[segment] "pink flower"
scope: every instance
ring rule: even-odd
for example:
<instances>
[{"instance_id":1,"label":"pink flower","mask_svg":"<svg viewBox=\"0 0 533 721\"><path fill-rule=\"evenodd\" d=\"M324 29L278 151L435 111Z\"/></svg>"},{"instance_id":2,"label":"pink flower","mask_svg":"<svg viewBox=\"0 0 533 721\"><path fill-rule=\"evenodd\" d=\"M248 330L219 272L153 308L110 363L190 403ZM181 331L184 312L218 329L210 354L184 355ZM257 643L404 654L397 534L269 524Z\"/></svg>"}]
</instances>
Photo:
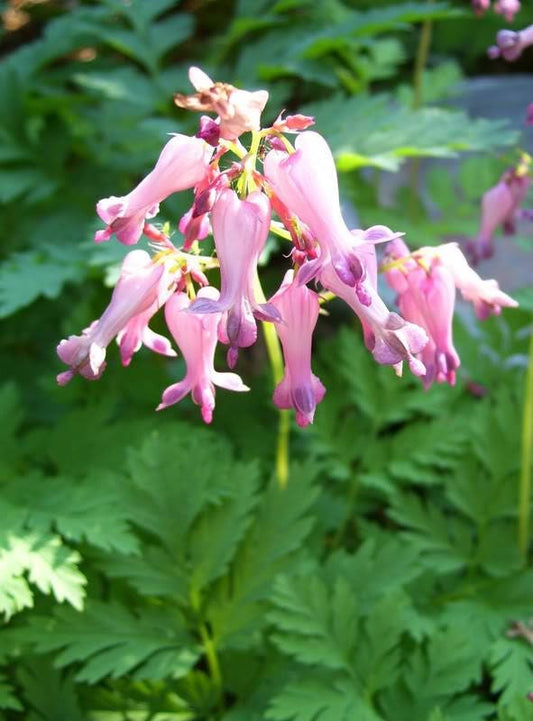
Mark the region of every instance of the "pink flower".
<instances>
[{"instance_id":1,"label":"pink flower","mask_svg":"<svg viewBox=\"0 0 533 721\"><path fill-rule=\"evenodd\" d=\"M475 13L480 18L490 7L490 0L472 0L472 6Z\"/></svg>"},{"instance_id":2,"label":"pink flower","mask_svg":"<svg viewBox=\"0 0 533 721\"><path fill-rule=\"evenodd\" d=\"M519 12L521 8L521 4L519 0L496 0L494 7L494 11L498 14L503 15L507 22L513 22L515 15Z\"/></svg>"},{"instance_id":3,"label":"pink flower","mask_svg":"<svg viewBox=\"0 0 533 721\"><path fill-rule=\"evenodd\" d=\"M77 373L90 380L97 380L105 369L106 349L112 339L121 334L121 351L124 364L128 364L134 351L138 348L139 336L151 347L158 338L146 329L149 318L166 299L172 280L167 273L164 264L153 263L148 253L142 250L134 250L127 254L123 262L121 273L108 306L99 320L92 323L90 327L84 330L81 336L73 336L61 341L57 348L58 357L72 368L58 375L57 379L60 386L68 383ZM170 354L166 339L162 339L165 343L164 350L165 354ZM159 352L163 352L161 344Z\"/></svg>"},{"instance_id":4,"label":"pink flower","mask_svg":"<svg viewBox=\"0 0 533 721\"><path fill-rule=\"evenodd\" d=\"M525 124L528 125L533 125L533 102L527 106Z\"/></svg>"},{"instance_id":5,"label":"pink flower","mask_svg":"<svg viewBox=\"0 0 533 721\"><path fill-rule=\"evenodd\" d=\"M97 205L98 216L108 225L104 230L96 231L95 242L107 241L114 233L120 242L126 245L136 244L142 233L145 219L154 217L159 212L159 203L173 193L190 188L200 182L208 172L209 162L213 149L199 138L176 134L165 145L154 168L127 196L121 197L112 196L99 201Z\"/></svg>"},{"instance_id":6,"label":"pink flower","mask_svg":"<svg viewBox=\"0 0 533 721\"><path fill-rule=\"evenodd\" d=\"M452 274L455 285L461 292L464 299L473 303L477 317L481 320L488 318L491 314L500 315L502 307L517 307L518 303L500 289L496 279L483 280L470 266L456 243L450 243L426 250L433 252L437 252L442 262Z\"/></svg>"},{"instance_id":7,"label":"pink flower","mask_svg":"<svg viewBox=\"0 0 533 721\"><path fill-rule=\"evenodd\" d=\"M254 92L238 89L227 83L213 82L209 76L197 67L190 67L189 72L189 80L197 92L190 96L175 94L174 101L178 106L197 111L210 111L218 113L220 128L220 137L224 139L233 140L245 132L259 130L261 114L268 99L268 92L264 90Z\"/></svg>"},{"instance_id":8,"label":"pink flower","mask_svg":"<svg viewBox=\"0 0 533 721\"><path fill-rule=\"evenodd\" d=\"M178 227L179 231L184 235L184 248L190 248L193 242L203 239L208 236L211 231L211 227L208 215L204 214L195 217L193 214L194 212L194 207L191 207L182 217L179 222Z\"/></svg>"},{"instance_id":9,"label":"pink flower","mask_svg":"<svg viewBox=\"0 0 533 721\"><path fill-rule=\"evenodd\" d=\"M339 279L348 286L355 287L360 301L366 305L369 301L364 285L366 273L360 252L366 242L375 242L396 237L387 227L376 226L354 236L348 229L341 215L337 176L333 156L325 140L316 132L308 131L300 134L295 141L296 152L290 156L277 150L269 151L264 164L265 176L280 200L307 225L319 244L321 252L319 258L303 265L298 274L298 283L306 283L317 275L322 267L329 261Z\"/></svg>"},{"instance_id":10,"label":"pink flower","mask_svg":"<svg viewBox=\"0 0 533 721\"><path fill-rule=\"evenodd\" d=\"M180 401L190 392L194 403L200 406L204 423L211 423L215 404L215 385L226 389L240 392L249 390L238 375L233 373L220 373L214 370L214 356L217 343L217 327L222 316L218 313L202 316L186 312L190 304L189 297L185 293L177 292L167 302L165 308L165 316L167 324L184 357L187 367L186 374L183 380L167 387L163 393L161 402L156 410L161 410ZM198 295L200 299L216 300L219 292L211 286L200 290Z\"/></svg>"},{"instance_id":11,"label":"pink flower","mask_svg":"<svg viewBox=\"0 0 533 721\"><path fill-rule=\"evenodd\" d=\"M369 291L371 303L367 306L362 304L354 290L341 282L330 263L323 265L320 276L320 281L323 286L344 300L354 311L360 319L365 329L365 343L378 363L395 366L397 372L401 374L402 361L406 360L413 375L424 376L426 372L425 365L415 356L424 348L428 341L428 337L425 331L417 325L407 322L397 314L389 311L375 289L369 285Z\"/></svg>"},{"instance_id":12,"label":"pink flower","mask_svg":"<svg viewBox=\"0 0 533 721\"><path fill-rule=\"evenodd\" d=\"M491 46L488 50L489 57L493 59L500 57L508 61L514 61L518 59L522 53L524 49L533 44L533 24L518 32L507 30L502 30L497 33L495 46Z\"/></svg>"},{"instance_id":13,"label":"pink flower","mask_svg":"<svg viewBox=\"0 0 533 721\"><path fill-rule=\"evenodd\" d=\"M271 304L277 308L283 320L276 327L282 345L285 362L285 375L275 389L273 399L276 406L283 409L294 408L296 412L296 420L299 426L304 427L313 422L316 405L321 401L325 393L325 389L321 382L311 371L311 359L312 335L317 322L319 311L319 302L317 294L306 287L293 282L293 271L289 270L280 288L270 300Z\"/></svg>"},{"instance_id":14,"label":"pink flower","mask_svg":"<svg viewBox=\"0 0 533 721\"><path fill-rule=\"evenodd\" d=\"M399 293L397 301L401 314L405 319L422 327L427 333L429 340L419 355L426 369L423 379L426 389L435 381L440 383L447 382L451 385L455 385L456 371L461 362L453 344L452 333L452 325L455 302L455 286L453 276L435 254L428 257L421 256L423 262L419 263L409 253L408 247L399 239L392 242L387 249L386 260L395 261L405 259L401 267L388 269L385 274L388 284Z\"/></svg>"},{"instance_id":15,"label":"pink flower","mask_svg":"<svg viewBox=\"0 0 533 721\"><path fill-rule=\"evenodd\" d=\"M247 347L255 343L257 336L256 319L276 321L280 319L278 311L269 304L258 304L255 299L253 286L259 257L264 247L269 230L271 214L269 199L259 191L250 194L246 200L240 200L234 190L226 189L218 196L211 214L214 240L220 265L221 281L221 294L218 300L199 298L191 304L191 311L195 313L222 313L227 311L225 330L230 347L228 354L228 365L233 368L237 360L238 348Z\"/></svg>"},{"instance_id":16,"label":"pink flower","mask_svg":"<svg viewBox=\"0 0 533 721\"><path fill-rule=\"evenodd\" d=\"M479 260L493 256L493 235L498 227L502 225L504 233L512 235L515 231L515 218L520 205L529 190L530 180L527 175L520 174L513 170L505 172L497 185L490 189L483 195L481 205L481 224L480 231L475 241L468 246L468 251L471 262L475 263Z\"/></svg>"}]
</instances>

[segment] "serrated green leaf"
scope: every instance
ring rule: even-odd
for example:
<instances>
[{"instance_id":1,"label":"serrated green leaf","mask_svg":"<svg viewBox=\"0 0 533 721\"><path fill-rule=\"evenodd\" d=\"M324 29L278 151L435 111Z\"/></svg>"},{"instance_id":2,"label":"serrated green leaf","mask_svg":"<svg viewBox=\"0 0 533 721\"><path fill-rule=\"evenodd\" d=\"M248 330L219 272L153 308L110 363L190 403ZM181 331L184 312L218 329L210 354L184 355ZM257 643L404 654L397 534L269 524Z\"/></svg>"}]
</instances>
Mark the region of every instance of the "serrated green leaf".
<instances>
[{"instance_id":1,"label":"serrated green leaf","mask_svg":"<svg viewBox=\"0 0 533 721\"><path fill-rule=\"evenodd\" d=\"M53 667L51 658L44 658L29 658L18 668L17 679L21 686L27 702L27 707L33 709L35 713L30 713L29 721L36 721L40 718L44 721L85 721L78 701L72 675L62 673Z\"/></svg>"},{"instance_id":2,"label":"serrated green leaf","mask_svg":"<svg viewBox=\"0 0 533 721\"><path fill-rule=\"evenodd\" d=\"M455 157L459 152L488 150L496 146L502 147L516 142L516 133L508 128L505 122L482 119L471 119L460 111L431 107L413 110L397 104L389 95L359 96L350 98L336 97L325 102L304 106L300 111L314 117L318 127L332 148L340 171L348 171L365 165L379 167L385 170L397 170L405 158L418 156Z\"/></svg>"},{"instance_id":3,"label":"serrated green leaf","mask_svg":"<svg viewBox=\"0 0 533 721\"><path fill-rule=\"evenodd\" d=\"M504 707L512 718L518 720L524 718L521 714L526 705L523 703L532 689L533 677L533 649L527 641L520 639L510 639L500 638L493 644L490 655L491 674L493 678L492 689L496 692L501 694L499 702L500 706Z\"/></svg>"},{"instance_id":4,"label":"serrated green leaf","mask_svg":"<svg viewBox=\"0 0 533 721\"><path fill-rule=\"evenodd\" d=\"M234 464L231 477L232 486L231 495L223 502L207 509L193 526L188 541L188 549L191 566L190 589L192 594L198 595L204 587L224 574L235 553L237 546L243 537L251 520L251 512L257 501L256 495L258 476L258 467L256 463L245 464Z\"/></svg>"},{"instance_id":5,"label":"serrated green leaf","mask_svg":"<svg viewBox=\"0 0 533 721\"><path fill-rule=\"evenodd\" d=\"M0 709L10 709L22 712L23 708L20 702L14 694L12 686L7 682L4 675L0 673Z\"/></svg>"},{"instance_id":6,"label":"serrated green leaf","mask_svg":"<svg viewBox=\"0 0 533 721\"><path fill-rule=\"evenodd\" d=\"M41 251L26 251L28 252L14 254L0 266L0 318L4 318L35 301L39 297L56 298L67 282L76 282L81 280L85 274L84 270L77 260L66 262L64 258Z\"/></svg>"},{"instance_id":7,"label":"serrated green leaf","mask_svg":"<svg viewBox=\"0 0 533 721\"><path fill-rule=\"evenodd\" d=\"M29 474L22 478L16 478L4 488L4 497L10 501L14 508L20 508L24 518L24 526L35 532L48 532L56 529L67 540L80 542L84 540L97 547L106 550L114 550L126 554L138 551L138 543L127 524L127 514L122 502L122 490L123 478L105 471L97 472L92 471L81 481L66 477L47 478L39 474Z\"/></svg>"},{"instance_id":8,"label":"serrated green leaf","mask_svg":"<svg viewBox=\"0 0 533 721\"><path fill-rule=\"evenodd\" d=\"M338 578L331 589L327 588L323 581L316 575L292 578L284 576L277 581L274 590L273 601L275 608L269 613L269 619L279 631L273 637L274 642L283 651L293 656L303 664L320 664L326 668L336 670L350 668L350 658L353 652L357 638L357 607L352 588L344 579Z\"/></svg>"},{"instance_id":9,"label":"serrated green leaf","mask_svg":"<svg viewBox=\"0 0 533 721\"><path fill-rule=\"evenodd\" d=\"M34 585L44 594L53 594L59 603L66 601L76 608L81 609L83 605L85 578L78 568L78 564L81 559L78 553L63 545L59 538L50 534L25 533L22 537L16 531L8 534L0 548L0 610L7 618L26 607L33 606L33 595L30 589L30 584Z\"/></svg>"},{"instance_id":10,"label":"serrated green leaf","mask_svg":"<svg viewBox=\"0 0 533 721\"><path fill-rule=\"evenodd\" d=\"M382 717L375 712L364 700L354 685L348 679L333 680L322 678L306 678L289 683L284 689L273 698L266 714L266 718L272 721L325 721L383 721Z\"/></svg>"},{"instance_id":11,"label":"serrated green leaf","mask_svg":"<svg viewBox=\"0 0 533 721\"><path fill-rule=\"evenodd\" d=\"M178 678L187 674L198 658L199 650L185 630L183 619L176 613L163 609L145 609L135 614L118 604L108 604L92 601L81 614L59 608L53 619L47 620L33 617L25 631L26 638L31 639L39 652L60 651L55 662L59 668L75 662L82 662L82 668L76 675L76 680L94 683L105 677L117 678L133 671L138 678Z\"/></svg>"},{"instance_id":12,"label":"serrated green leaf","mask_svg":"<svg viewBox=\"0 0 533 721\"><path fill-rule=\"evenodd\" d=\"M374 539L367 539L352 555L343 550L335 552L328 560L325 570L329 578L341 575L348 580L357 591L357 597L362 613L369 613L380 599L408 584L422 574L423 568L420 562L420 549L407 545L398 537L384 534Z\"/></svg>"},{"instance_id":13,"label":"serrated green leaf","mask_svg":"<svg viewBox=\"0 0 533 721\"><path fill-rule=\"evenodd\" d=\"M458 518L445 515L436 505L426 504L414 494L407 494L397 493L390 514L393 519L413 530L404 534L407 539L414 544L421 554L421 558L433 569L443 573L459 570L469 563L473 552L473 532L467 524Z\"/></svg>"},{"instance_id":14,"label":"serrated green leaf","mask_svg":"<svg viewBox=\"0 0 533 721\"><path fill-rule=\"evenodd\" d=\"M280 572L285 570L311 529L313 521L308 514L310 508L315 502L319 491L314 482L317 468L314 464L309 463L301 466L291 465L290 482L283 490L274 478L261 498L252 524L232 564L230 574L220 582L210 600L207 615L217 642L222 645L233 644L246 645L250 643L251 633L257 625L265 622L265 599L270 596L274 579Z\"/></svg>"}]
</instances>

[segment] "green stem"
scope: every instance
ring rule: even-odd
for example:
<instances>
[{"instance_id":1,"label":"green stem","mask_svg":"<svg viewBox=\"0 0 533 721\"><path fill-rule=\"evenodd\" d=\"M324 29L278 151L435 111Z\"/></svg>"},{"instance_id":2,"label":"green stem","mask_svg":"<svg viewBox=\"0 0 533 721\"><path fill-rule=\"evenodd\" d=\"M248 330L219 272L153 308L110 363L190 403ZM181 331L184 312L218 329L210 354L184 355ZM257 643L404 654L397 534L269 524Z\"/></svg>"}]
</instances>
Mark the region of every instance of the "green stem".
<instances>
[{"instance_id":1,"label":"green stem","mask_svg":"<svg viewBox=\"0 0 533 721\"><path fill-rule=\"evenodd\" d=\"M522 435L522 449L521 470L519 492L518 525L519 548L525 562L527 559L530 537L531 493L531 475L533 440L533 330L531 331L529 346L529 359L526 378L525 396L523 410Z\"/></svg>"},{"instance_id":2,"label":"green stem","mask_svg":"<svg viewBox=\"0 0 533 721\"><path fill-rule=\"evenodd\" d=\"M289 475L289 465L290 451L289 447L290 433L290 411L280 409L276 450L276 459L275 463L276 475L280 488L285 488L287 484ZM263 322L262 326L267 352L269 358L274 384L276 385L282 380L284 373L283 357L279 340L274 324L270 322ZM255 297L259 303L265 303L266 299L258 276L256 275L254 285Z\"/></svg>"},{"instance_id":3,"label":"green stem","mask_svg":"<svg viewBox=\"0 0 533 721\"><path fill-rule=\"evenodd\" d=\"M415 63L413 82L413 109L417 109L421 107L423 100L423 77L427 62L431 43L432 29L432 21L428 19L424 21L422 25ZM428 0L428 5L431 4L432 0Z\"/></svg>"},{"instance_id":4,"label":"green stem","mask_svg":"<svg viewBox=\"0 0 533 721\"><path fill-rule=\"evenodd\" d=\"M199 628L200 635L204 649L209 670L212 681L217 691L217 695L220 699L222 695L222 677L217 652L213 639L209 633L205 624L201 624Z\"/></svg>"},{"instance_id":5,"label":"green stem","mask_svg":"<svg viewBox=\"0 0 533 721\"><path fill-rule=\"evenodd\" d=\"M414 110L420 108L423 102L423 81L424 73L427 63L431 43L432 31L432 21L428 18L422 24L415 62L413 78L413 99L412 106ZM410 196L409 209L411 218L415 219L417 214L418 194L418 190L420 170L420 158L413 158L410 165ZM433 0L428 0L429 6Z\"/></svg>"}]
</instances>

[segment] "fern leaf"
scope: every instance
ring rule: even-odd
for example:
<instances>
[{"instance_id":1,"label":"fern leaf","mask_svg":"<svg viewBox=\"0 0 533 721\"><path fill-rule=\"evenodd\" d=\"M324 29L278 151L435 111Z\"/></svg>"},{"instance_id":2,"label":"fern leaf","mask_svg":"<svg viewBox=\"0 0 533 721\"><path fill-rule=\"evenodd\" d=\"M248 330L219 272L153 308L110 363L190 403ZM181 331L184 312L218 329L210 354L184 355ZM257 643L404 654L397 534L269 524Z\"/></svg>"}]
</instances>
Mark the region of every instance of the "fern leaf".
<instances>
[{"instance_id":1,"label":"fern leaf","mask_svg":"<svg viewBox=\"0 0 533 721\"><path fill-rule=\"evenodd\" d=\"M33 606L33 594L29 585L33 584L44 594L53 594L58 602L66 601L79 610L83 606L85 578L78 568L80 557L78 553L63 545L59 537L48 534L27 534L19 536L13 534L8 537L7 542L0 547L0 610L7 618L26 607Z\"/></svg>"},{"instance_id":2,"label":"fern leaf","mask_svg":"<svg viewBox=\"0 0 533 721\"><path fill-rule=\"evenodd\" d=\"M289 566L294 555L311 530L312 520L308 514L318 495L318 489L314 482L317 471L316 463L310 463L303 465L292 465L291 470L291 480L287 488L281 489L274 478L262 496L251 526L243 542L240 546L228 576L220 581L210 600L207 615L218 643L225 645L229 643L250 644L250 632L258 625L265 622L265 599L269 597L275 577Z\"/></svg>"},{"instance_id":3,"label":"fern leaf","mask_svg":"<svg viewBox=\"0 0 533 721\"><path fill-rule=\"evenodd\" d=\"M367 704L358 691L357 687L347 679L329 679L322 674L320 678L303 678L288 684L281 692L274 697L266 713L266 718L272 721L383 721L382 717Z\"/></svg>"},{"instance_id":4,"label":"fern leaf","mask_svg":"<svg viewBox=\"0 0 533 721\"><path fill-rule=\"evenodd\" d=\"M132 614L120 605L91 602L82 614L66 609L58 609L54 617L48 621L33 617L25 637L32 639L38 652L60 651L56 658L56 666L61 667L79 661L83 666L76 676L76 680L94 683L105 677L117 678L133 671L137 678L161 678L172 676L176 678L187 674L199 657L199 649L186 632L183 620L178 616L162 609L146 609L136 614Z\"/></svg>"},{"instance_id":5,"label":"fern leaf","mask_svg":"<svg viewBox=\"0 0 533 721\"><path fill-rule=\"evenodd\" d=\"M492 687L493 691L501 693L499 704L513 721L521 721L526 718L523 714L531 710L531 702L526 697L533 689L533 650L530 644L520 639L510 639L500 638L493 644L490 656L491 672L493 679Z\"/></svg>"},{"instance_id":6,"label":"fern leaf","mask_svg":"<svg viewBox=\"0 0 533 721\"><path fill-rule=\"evenodd\" d=\"M351 666L351 658L357 638L357 621L358 617L353 590L344 579L338 578L330 590L317 575L296 577L281 576L275 585L273 599L275 609L269 613L269 620L276 626L277 632L273 637L274 642L283 651L293 656L302 663L313 665L318 664L330 669L342 669L349 670Z\"/></svg>"}]
</instances>

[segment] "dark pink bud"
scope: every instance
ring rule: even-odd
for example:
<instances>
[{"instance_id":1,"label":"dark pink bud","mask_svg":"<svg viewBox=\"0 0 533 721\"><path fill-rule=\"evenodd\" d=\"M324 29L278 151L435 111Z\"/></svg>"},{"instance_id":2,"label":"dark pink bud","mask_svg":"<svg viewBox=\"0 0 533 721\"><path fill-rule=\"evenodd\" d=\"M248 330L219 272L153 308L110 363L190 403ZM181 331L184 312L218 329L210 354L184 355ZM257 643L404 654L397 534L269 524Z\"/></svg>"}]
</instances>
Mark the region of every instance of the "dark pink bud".
<instances>
[{"instance_id":1,"label":"dark pink bud","mask_svg":"<svg viewBox=\"0 0 533 721\"><path fill-rule=\"evenodd\" d=\"M211 210L214 204L217 194L217 189L213 186L204 190L196 197L193 205L192 218L196 218L203 215Z\"/></svg>"},{"instance_id":2,"label":"dark pink bud","mask_svg":"<svg viewBox=\"0 0 533 721\"><path fill-rule=\"evenodd\" d=\"M285 145L281 139L276 136L272 136L269 138L269 142L272 149L287 153L287 149Z\"/></svg>"},{"instance_id":3,"label":"dark pink bud","mask_svg":"<svg viewBox=\"0 0 533 721\"><path fill-rule=\"evenodd\" d=\"M218 145L220 138L220 125L213 119L207 116L201 116L199 123L199 131L195 136L202 139L210 145L214 147Z\"/></svg>"}]
</instances>

